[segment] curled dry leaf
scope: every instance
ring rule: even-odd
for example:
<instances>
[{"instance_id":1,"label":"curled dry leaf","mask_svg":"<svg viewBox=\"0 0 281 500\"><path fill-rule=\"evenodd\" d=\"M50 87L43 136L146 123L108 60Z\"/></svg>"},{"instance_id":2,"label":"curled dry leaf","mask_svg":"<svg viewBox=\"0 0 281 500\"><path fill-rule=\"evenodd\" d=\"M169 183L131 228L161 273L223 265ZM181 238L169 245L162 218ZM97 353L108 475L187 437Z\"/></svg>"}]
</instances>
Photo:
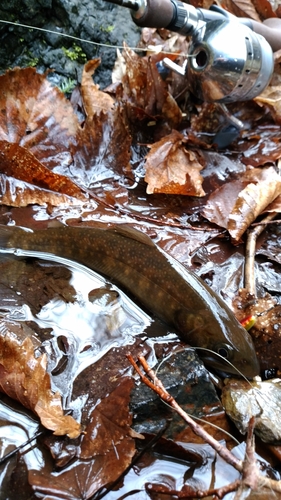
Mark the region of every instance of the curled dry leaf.
<instances>
[{"instance_id":1,"label":"curled dry leaf","mask_svg":"<svg viewBox=\"0 0 281 500\"><path fill-rule=\"evenodd\" d=\"M254 169L247 172L237 180L225 184L213 192L210 196L202 213L207 219L227 229L234 240L238 241L250 225L281 192L281 179L272 166L264 169Z\"/></svg>"},{"instance_id":2,"label":"curled dry leaf","mask_svg":"<svg viewBox=\"0 0 281 500\"><path fill-rule=\"evenodd\" d=\"M7 175L45 189L65 194L71 197L75 197L80 200L86 201L86 197L78 186L71 181L68 177L54 173L42 164L31 152L15 143L11 143L3 140L0 143L0 172Z\"/></svg>"},{"instance_id":3,"label":"curled dry leaf","mask_svg":"<svg viewBox=\"0 0 281 500\"><path fill-rule=\"evenodd\" d=\"M203 179L200 172L204 166L204 160L194 152L185 148L183 135L174 130L171 134L152 145L150 151L146 157L146 171L145 180L148 184L147 189L148 194L156 193L177 194L193 196L205 196L202 186Z\"/></svg>"},{"instance_id":4,"label":"curled dry leaf","mask_svg":"<svg viewBox=\"0 0 281 500\"><path fill-rule=\"evenodd\" d=\"M34 348L39 346L31 329L23 323L2 320L0 323L0 390L12 398L20 402L22 405L31 410L39 417L43 426L50 430L54 431L54 435L63 435L67 434L70 438L75 438L79 436L81 432L80 424L68 415L64 415L61 403L61 395L58 393L52 393L51 386L50 377L46 370L47 368L47 356L44 354L36 358L34 354Z\"/></svg>"},{"instance_id":5,"label":"curled dry leaf","mask_svg":"<svg viewBox=\"0 0 281 500\"><path fill-rule=\"evenodd\" d=\"M277 124L281 125L281 85L269 85L259 96L254 99L258 104L267 106L270 110L274 120Z\"/></svg>"},{"instance_id":6,"label":"curled dry leaf","mask_svg":"<svg viewBox=\"0 0 281 500\"><path fill-rule=\"evenodd\" d=\"M135 107L142 109L148 116L153 117L159 116L166 118L172 127L176 128L181 121L182 117L181 111L176 102L168 90L168 85L161 77L157 68L156 64L159 60L163 59L163 55L156 55L149 57L141 57L126 46L123 53L126 69L122 77L122 98Z\"/></svg>"},{"instance_id":7,"label":"curled dry leaf","mask_svg":"<svg viewBox=\"0 0 281 500\"><path fill-rule=\"evenodd\" d=\"M101 60L97 58L89 61L85 64L82 74L81 87L81 92L83 100L83 103L86 114L89 119L93 118L94 115L99 116L101 112L107 112L111 110L114 105L114 101L112 97L108 94L99 90L99 86L95 84L92 78L95 71L100 64Z\"/></svg>"}]
</instances>

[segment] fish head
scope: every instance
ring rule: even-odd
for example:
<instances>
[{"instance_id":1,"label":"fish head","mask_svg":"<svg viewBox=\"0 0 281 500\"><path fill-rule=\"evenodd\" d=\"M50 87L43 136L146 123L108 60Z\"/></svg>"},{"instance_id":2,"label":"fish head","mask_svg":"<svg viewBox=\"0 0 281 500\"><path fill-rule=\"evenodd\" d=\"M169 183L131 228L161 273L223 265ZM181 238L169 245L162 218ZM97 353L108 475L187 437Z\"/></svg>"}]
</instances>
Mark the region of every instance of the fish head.
<instances>
[{"instance_id":1,"label":"fish head","mask_svg":"<svg viewBox=\"0 0 281 500\"><path fill-rule=\"evenodd\" d=\"M199 356L206 365L220 374L226 376L234 375L239 377L243 376L251 379L260 374L259 364L252 339L249 333L247 332L233 315L230 319L228 315L222 321L222 317L216 318L214 314L207 310L202 310L195 313L191 313L183 310L178 312L177 317L177 324L182 334L182 338L192 346L198 349Z\"/></svg>"}]
</instances>

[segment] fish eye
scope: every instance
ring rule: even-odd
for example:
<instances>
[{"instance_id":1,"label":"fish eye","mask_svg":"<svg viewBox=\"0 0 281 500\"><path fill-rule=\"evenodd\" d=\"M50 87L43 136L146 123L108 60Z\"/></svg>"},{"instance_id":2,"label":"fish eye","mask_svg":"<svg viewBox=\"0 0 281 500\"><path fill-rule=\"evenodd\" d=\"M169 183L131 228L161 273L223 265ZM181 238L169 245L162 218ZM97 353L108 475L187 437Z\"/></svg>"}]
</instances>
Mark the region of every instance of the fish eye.
<instances>
[{"instance_id":1,"label":"fish eye","mask_svg":"<svg viewBox=\"0 0 281 500\"><path fill-rule=\"evenodd\" d=\"M226 359L229 360L232 358L233 353L233 349L229 344L225 343L219 343L221 344L217 344L215 348L216 352L221 356Z\"/></svg>"}]
</instances>

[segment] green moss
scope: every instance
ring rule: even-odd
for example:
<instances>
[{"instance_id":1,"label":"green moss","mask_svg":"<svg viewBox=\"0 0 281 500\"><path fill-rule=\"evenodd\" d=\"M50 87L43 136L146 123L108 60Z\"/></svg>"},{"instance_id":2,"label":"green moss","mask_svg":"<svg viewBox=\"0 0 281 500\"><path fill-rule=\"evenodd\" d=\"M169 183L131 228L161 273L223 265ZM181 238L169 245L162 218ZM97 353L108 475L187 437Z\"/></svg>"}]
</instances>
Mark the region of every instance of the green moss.
<instances>
[{"instance_id":1,"label":"green moss","mask_svg":"<svg viewBox=\"0 0 281 500\"><path fill-rule=\"evenodd\" d=\"M75 44L74 43L72 47L68 49L64 47L62 47L62 51L64 52L65 56L69 58L70 60L79 62L80 63L84 63L87 61L87 57L82 48Z\"/></svg>"},{"instance_id":2,"label":"green moss","mask_svg":"<svg viewBox=\"0 0 281 500\"><path fill-rule=\"evenodd\" d=\"M59 88L62 92L66 94L70 94L73 90L75 87L77 83L76 80L69 78L68 78L64 80L59 87Z\"/></svg>"},{"instance_id":3,"label":"green moss","mask_svg":"<svg viewBox=\"0 0 281 500\"><path fill-rule=\"evenodd\" d=\"M38 65L39 59L40 58L34 57L32 60L31 58L29 62L28 60L28 66L32 67L36 67Z\"/></svg>"},{"instance_id":4,"label":"green moss","mask_svg":"<svg viewBox=\"0 0 281 500\"><path fill-rule=\"evenodd\" d=\"M101 25L100 28L100 30L107 33L111 33L114 29L114 25L109 25L106 27L105 27Z\"/></svg>"}]
</instances>

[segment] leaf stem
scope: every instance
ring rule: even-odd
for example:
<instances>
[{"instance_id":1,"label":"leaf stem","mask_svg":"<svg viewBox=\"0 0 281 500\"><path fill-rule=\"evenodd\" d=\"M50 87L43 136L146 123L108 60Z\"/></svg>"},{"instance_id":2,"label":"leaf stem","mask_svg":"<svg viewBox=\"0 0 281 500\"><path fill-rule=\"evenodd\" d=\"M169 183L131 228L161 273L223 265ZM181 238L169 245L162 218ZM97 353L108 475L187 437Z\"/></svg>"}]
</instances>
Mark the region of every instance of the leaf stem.
<instances>
[{"instance_id":1,"label":"leaf stem","mask_svg":"<svg viewBox=\"0 0 281 500\"><path fill-rule=\"evenodd\" d=\"M258 237L262 233L265 228L267 223L273 220L278 214L278 212L272 212L265 217L259 224L249 231L246 244L245 259L244 282L244 286L248 293L256 298L255 270L255 264L256 242Z\"/></svg>"}]
</instances>

